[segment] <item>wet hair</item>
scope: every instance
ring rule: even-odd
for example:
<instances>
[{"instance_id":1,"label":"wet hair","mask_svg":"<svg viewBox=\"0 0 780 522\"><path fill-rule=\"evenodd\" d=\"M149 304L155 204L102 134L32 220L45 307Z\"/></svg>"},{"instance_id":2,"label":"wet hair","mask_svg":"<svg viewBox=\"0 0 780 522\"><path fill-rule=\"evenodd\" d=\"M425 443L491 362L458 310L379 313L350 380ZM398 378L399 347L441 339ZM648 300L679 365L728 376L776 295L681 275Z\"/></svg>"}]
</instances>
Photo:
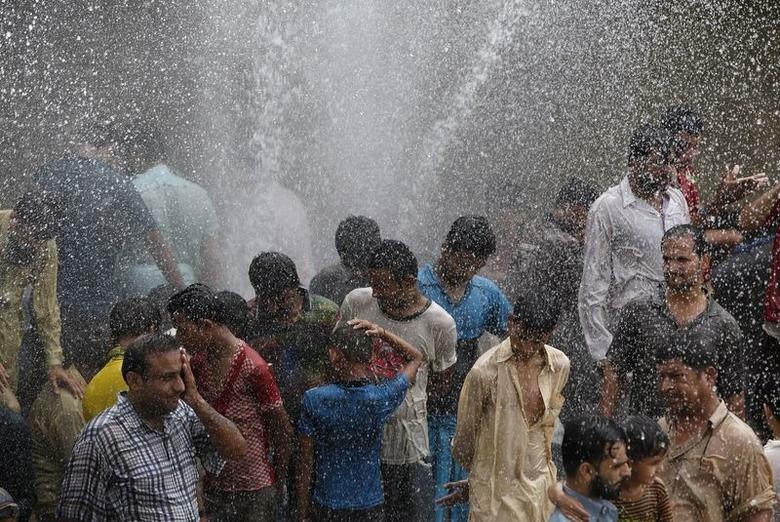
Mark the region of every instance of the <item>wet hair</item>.
<instances>
[{"instance_id":1,"label":"wet hair","mask_svg":"<svg viewBox=\"0 0 780 522\"><path fill-rule=\"evenodd\" d=\"M776 420L780 423L780 375L774 372L767 372L763 377L763 382L761 388L762 402L768 406Z\"/></svg>"},{"instance_id":2,"label":"wet hair","mask_svg":"<svg viewBox=\"0 0 780 522\"><path fill-rule=\"evenodd\" d=\"M367 364L370 362L373 354L373 341L371 337L367 336L364 330L356 330L351 326L346 324L342 324L335 329L330 337L330 345L341 352L347 360L352 363Z\"/></svg>"},{"instance_id":3,"label":"wet hair","mask_svg":"<svg viewBox=\"0 0 780 522\"><path fill-rule=\"evenodd\" d=\"M157 330L161 327L162 321L160 310L151 299L144 297L134 297L119 301L112 307L109 317L109 325L113 341L128 337L136 337L148 333L152 330Z\"/></svg>"},{"instance_id":4,"label":"wet hair","mask_svg":"<svg viewBox=\"0 0 780 522\"><path fill-rule=\"evenodd\" d=\"M335 247L344 265L351 267L364 267L372 251L381 241L380 229L378 224L372 219L365 216L357 216L351 215L339 223L335 235Z\"/></svg>"},{"instance_id":5,"label":"wet hair","mask_svg":"<svg viewBox=\"0 0 780 522\"><path fill-rule=\"evenodd\" d=\"M146 377L148 370L148 358L153 355L169 353L174 350L178 350L181 345L174 337L164 334L157 334L147 334L140 337L130 344L126 350L124 356L121 369L122 375L126 383L128 373L133 372Z\"/></svg>"},{"instance_id":6,"label":"wet hair","mask_svg":"<svg viewBox=\"0 0 780 522\"><path fill-rule=\"evenodd\" d=\"M403 278L408 276L416 278L418 273L418 264L417 259L408 246L401 242L396 240L382 240L380 244L372 251L366 268L377 270L386 270L390 272L396 281L401 281Z\"/></svg>"},{"instance_id":7,"label":"wet hair","mask_svg":"<svg viewBox=\"0 0 780 522\"><path fill-rule=\"evenodd\" d=\"M700 115L691 108L683 106L677 106L667 109L661 117L661 126L674 135L685 133L699 136L703 133L704 123Z\"/></svg>"},{"instance_id":8,"label":"wet hair","mask_svg":"<svg viewBox=\"0 0 780 522\"><path fill-rule=\"evenodd\" d=\"M478 258L484 259L496 252L496 238L487 217L478 215L466 215L458 218L454 221L444 241L444 249L451 252L468 252L473 254Z\"/></svg>"},{"instance_id":9,"label":"wet hair","mask_svg":"<svg viewBox=\"0 0 780 522\"><path fill-rule=\"evenodd\" d=\"M659 364L673 360L678 359L686 366L698 372L702 372L708 368L718 368L718 353L719 339L716 334L707 330L700 329L695 331L683 330L677 330L659 343L656 353L656 358Z\"/></svg>"},{"instance_id":10,"label":"wet hair","mask_svg":"<svg viewBox=\"0 0 780 522\"><path fill-rule=\"evenodd\" d=\"M218 300L221 301L224 309L226 322L225 325L231 330L233 334L240 338L245 338L245 336L249 320L249 307L245 299L240 295L231 291L221 291L216 294Z\"/></svg>"},{"instance_id":11,"label":"wet hair","mask_svg":"<svg viewBox=\"0 0 780 522\"><path fill-rule=\"evenodd\" d=\"M85 145L89 145L98 148L104 148L112 145L116 145L122 133L121 129L113 120L100 120L88 124L81 127L77 134L78 143Z\"/></svg>"},{"instance_id":12,"label":"wet hair","mask_svg":"<svg viewBox=\"0 0 780 522\"><path fill-rule=\"evenodd\" d=\"M668 435L664 432L656 421L646 416L640 415L635 416L630 416L624 419L622 426L625 432L627 441L627 454L630 460L636 461L655 457L665 455L668 450L670 442Z\"/></svg>"},{"instance_id":13,"label":"wet hair","mask_svg":"<svg viewBox=\"0 0 780 522\"><path fill-rule=\"evenodd\" d=\"M517 299L513 308L512 316L514 320L521 324L526 330L533 334L546 334L551 332L556 328L560 313L560 304L550 297L541 295L540 293L528 291L523 291Z\"/></svg>"},{"instance_id":14,"label":"wet hair","mask_svg":"<svg viewBox=\"0 0 780 522\"><path fill-rule=\"evenodd\" d=\"M118 139L120 145L124 153L141 157L148 163L154 163L162 161L166 158L167 152L166 146L161 133L155 127L139 122L134 122L122 131Z\"/></svg>"},{"instance_id":15,"label":"wet hair","mask_svg":"<svg viewBox=\"0 0 780 522\"><path fill-rule=\"evenodd\" d=\"M677 225L671 228L664 233L661 243L663 244L666 240L673 238L683 238L688 237L693 239L693 249L695 254L700 257L708 253L709 253L709 247L706 241L703 230L691 224L683 224L681 225Z\"/></svg>"},{"instance_id":16,"label":"wet hair","mask_svg":"<svg viewBox=\"0 0 780 522\"><path fill-rule=\"evenodd\" d=\"M30 191L22 195L13 208L13 217L22 224L32 229L35 236L43 240L52 239L58 235L65 218L60 198L52 193L41 191Z\"/></svg>"},{"instance_id":17,"label":"wet hair","mask_svg":"<svg viewBox=\"0 0 780 522\"><path fill-rule=\"evenodd\" d=\"M257 255L252 261L249 268L248 276L258 298L278 298L285 289L300 287L300 281L295 264L287 255L279 252L264 252Z\"/></svg>"},{"instance_id":18,"label":"wet hair","mask_svg":"<svg viewBox=\"0 0 780 522\"><path fill-rule=\"evenodd\" d=\"M664 164L672 164L677 150L677 141L673 135L666 129L657 125L648 123L644 123L633 133L630 139L628 161L631 163L641 160L655 153L659 154L664 160Z\"/></svg>"},{"instance_id":19,"label":"wet hair","mask_svg":"<svg viewBox=\"0 0 780 522\"><path fill-rule=\"evenodd\" d=\"M167 310L167 306L170 298L178 292L176 287L168 283L164 283L150 290L147 296L154 305L160 312L162 320L160 327L161 330L166 330L172 327L170 315Z\"/></svg>"},{"instance_id":20,"label":"wet hair","mask_svg":"<svg viewBox=\"0 0 780 522\"><path fill-rule=\"evenodd\" d=\"M208 286L199 283L195 283L175 294L168 301L167 311L172 317L177 313L181 314L187 319L195 323L199 323L205 320L209 320L217 324L228 325L228 316L225 305Z\"/></svg>"},{"instance_id":21,"label":"wet hair","mask_svg":"<svg viewBox=\"0 0 780 522\"><path fill-rule=\"evenodd\" d=\"M596 416L584 416L570 420L564 424L564 435L562 443L562 459L565 472L568 477L574 477L582 463L589 463L598 468L602 461L611 457L615 446L620 443L627 444L627 440L625 432L619 424L611 418Z\"/></svg>"},{"instance_id":22,"label":"wet hair","mask_svg":"<svg viewBox=\"0 0 780 522\"><path fill-rule=\"evenodd\" d=\"M598 194L596 190L591 184L586 182L579 178L574 177L569 179L563 187L558 192L555 205L558 208L567 208L575 206L581 206L590 207L597 198Z\"/></svg>"}]
</instances>

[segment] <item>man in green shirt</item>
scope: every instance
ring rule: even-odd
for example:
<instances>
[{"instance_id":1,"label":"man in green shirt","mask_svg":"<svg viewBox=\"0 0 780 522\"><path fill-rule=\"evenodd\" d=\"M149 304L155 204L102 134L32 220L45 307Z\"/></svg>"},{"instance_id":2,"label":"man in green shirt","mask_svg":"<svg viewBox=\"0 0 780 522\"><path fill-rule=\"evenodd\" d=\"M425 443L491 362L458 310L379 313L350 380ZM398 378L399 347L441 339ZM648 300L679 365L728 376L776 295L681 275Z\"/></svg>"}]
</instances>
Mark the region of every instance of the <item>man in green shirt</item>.
<instances>
[{"instance_id":1,"label":"man in green shirt","mask_svg":"<svg viewBox=\"0 0 780 522\"><path fill-rule=\"evenodd\" d=\"M32 317L45 352L49 378L56 394L61 385L65 385L79 399L83 392L83 385L63 368L63 353L60 343L60 316L57 298L57 278L58 256L55 240L62 214L55 198L44 193L27 193L18 201L13 210L0 211L0 404L19 411L19 405L15 395L19 380L19 356L26 323L22 304L23 296L28 285L32 286Z\"/></svg>"}]
</instances>

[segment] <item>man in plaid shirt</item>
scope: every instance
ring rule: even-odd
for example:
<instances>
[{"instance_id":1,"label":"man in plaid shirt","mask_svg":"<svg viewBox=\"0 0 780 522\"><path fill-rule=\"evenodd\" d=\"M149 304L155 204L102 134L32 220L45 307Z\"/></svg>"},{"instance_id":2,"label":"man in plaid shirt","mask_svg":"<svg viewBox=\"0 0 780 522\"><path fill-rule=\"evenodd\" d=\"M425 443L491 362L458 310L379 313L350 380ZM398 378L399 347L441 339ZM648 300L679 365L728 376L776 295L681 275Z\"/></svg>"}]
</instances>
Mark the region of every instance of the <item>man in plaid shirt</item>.
<instances>
[{"instance_id":1,"label":"man in plaid shirt","mask_svg":"<svg viewBox=\"0 0 780 522\"><path fill-rule=\"evenodd\" d=\"M199 393L189 363L189 357L174 338L166 335L151 334L140 338L127 348L121 372L130 390L120 393L116 405L100 414L87 425L75 444L62 486L57 518L59 522L126 520L139 521L199 521L196 489L198 478L196 456L210 473L218 473L225 464L224 459L242 459L247 451L246 442L236 426L209 406Z\"/></svg>"}]
</instances>

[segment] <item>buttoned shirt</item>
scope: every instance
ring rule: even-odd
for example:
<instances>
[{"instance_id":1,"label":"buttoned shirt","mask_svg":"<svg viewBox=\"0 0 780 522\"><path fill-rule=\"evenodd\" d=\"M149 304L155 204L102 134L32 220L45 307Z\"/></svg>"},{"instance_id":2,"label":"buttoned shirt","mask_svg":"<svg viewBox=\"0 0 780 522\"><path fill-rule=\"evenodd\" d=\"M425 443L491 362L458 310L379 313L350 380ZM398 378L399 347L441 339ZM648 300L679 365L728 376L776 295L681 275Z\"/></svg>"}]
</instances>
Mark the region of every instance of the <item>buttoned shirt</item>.
<instances>
[{"instance_id":1,"label":"buttoned shirt","mask_svg":"<svg viewBox=\"0 0 780 522\"><path fill-rule=\"evenodd\" d=\"M758 439L749 426L727 410L722 400L709 419L703 431L680 445L670 432L671 443L665 465L659 475L666 485L671 499L675 520L703 522L737 521L748 515L765 510L771 510L775 500L771 470ZM661 424L665 430L670 431L669 423L663 418Z\"/></svg>"},{"instance_id":2,"label":"buttoned shirt","mask_svg":"<svg viewBox=\"0 0 780 522\"><path fill-rule=\"evenodd\" d=\"M463 456L461 464L469 470L470 504L470 521L546 520L554 509L547 496L547 488L556 481L556 468L552 461L551 446L554 424L565 399L561 394L569 375L569 360L563 352L545 345L545 363L538 377L538 383L545 407L544 415L531 426L525 416L522 405L522 389L511 345L511 339L507 339L481 356L467 375L459 400L456 431L453 441L453 453Z\"/></svg>"},{"instance_id":3,"label":"buttoned shirt","mask_svg":"<svg viewBox=\"0 0 780 522\"><path fill-rule=\"evenodd\" d=\"M8 373L12 391L16 391L18 380L18 362L21 344L26 324L24 317L22 301L25 288L32 283L32 309L35 323L45 351L48 365L62 364L63 356L60 340L60 313L57 298L57 272L58 260L57 247L54 240L47 241L42 249L36 253L30 264L20 264L9 261L6 257L5 252L8 245L9 229L12 210L0 211L0 361Z\"/></svg>"},{"instance_id":4,"label":"buttoned shirt","mask_svg":"<svg viewBox=\"0 0 780 522\"><path fill-rule=\"evenodd\" d=\"M776 495L775 513L774 520L776 522L780 522L780 440L770 439L764 447L764 452L769 462L772 469L774 483L774 487Z\"/></svg>"},{"instance_id":5,"label":"buttoned shirt","mask_svg":"<svg viewBox=\"0 0 780 522\"><path fill-rule=\"evenodd\" d=\"M117 404L100 414L88 424L75 443L62 485L57 517L82 521L130 520L140 522L199 521L196 488L199 477L196 461L197 456L209 473L218 474L224 465L213 446L204 427L192 409L181 400L175 411L165 416L162 430L152 429L138 414L124 392L118 396Z\"/></svg>"},{"instance_id":6,"label":"buttoned shirt","mask_svg":"<svg viewBox=\"0 0 780 522\"><path fill-rule=\"evenodd\" d=\"M566 495L571 497L579 502L584 509L588 512L590 522L617 522L618 518L618 511L615 505L606 500L600 499L592 499L581 494L564 485L563 490ZM549 521L552 522L564 522L569 521L557 507Z\"/></svg>"},{"instance_id":7,"label":"buttoned shirt","mask_svg":"<svg viewBox=\"0 0 780 522\"><path fill-rule=\"evenodd\" d=\"M651 295L663 280L663 267L661 249L661 240L666 230L678 225L691 223L685 196L678 189L669 187L664 194L662 208L660 212L649 203L636 197L631 190L628 177L624 177L620 184L609 189L596 200L589 211L586 229L582 277L578 300L579 314L588 348L595 360L603 359L612 340L610 322L616 312L629 302L645 295Z\"/></svg>"}]
</instances>

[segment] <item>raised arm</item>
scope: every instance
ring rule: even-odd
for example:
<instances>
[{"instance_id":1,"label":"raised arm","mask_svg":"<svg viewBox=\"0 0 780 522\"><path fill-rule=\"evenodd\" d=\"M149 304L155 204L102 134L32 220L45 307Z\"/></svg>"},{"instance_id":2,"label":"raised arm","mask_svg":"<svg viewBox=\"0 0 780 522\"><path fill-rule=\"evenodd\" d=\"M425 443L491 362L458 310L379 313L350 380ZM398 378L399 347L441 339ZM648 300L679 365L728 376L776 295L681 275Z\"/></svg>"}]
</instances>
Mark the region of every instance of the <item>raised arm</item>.
<instances>
[{"instance_id":1,"label":"raised arm","mask_svg":"<svg viewBox=\"0 0 780 522\"><path fill-rule=\"evenodd\" d=\"M159 231L160 230L154 229L146 233L145 240L149 253L154 259L168 282L176 288L184 288L184 283L182 277L179 271L175 257Z\"/></svg>"},{"instance_id":2,"label":"raised arm","mask_svg":"<svg viewBox=\"0 0 780 522\"><path fill-rule=\"evenodd\" d=\"M766 221L769 217L771 212L775 207L780 196L780 183L778 183L754 200L744 206L740 212L738 225L742 230L749 231L760 228Z\"/></svg>"},{"instance_id":3,"label":"raised arm","mask_svg":"<svg viewBox=\"0 0 780 522\"><path fill-rule=\"evenodd\" d=\"M417 372L424 360L424 356L420 350L397 335L368 321L360 319L351 319L346 323L356 329L364 330L367 335L381 339L391 345L399 355L403 357L406 363L401 371L405 374L411 384L416 381Z\"/></svg>"}]
</instances>

